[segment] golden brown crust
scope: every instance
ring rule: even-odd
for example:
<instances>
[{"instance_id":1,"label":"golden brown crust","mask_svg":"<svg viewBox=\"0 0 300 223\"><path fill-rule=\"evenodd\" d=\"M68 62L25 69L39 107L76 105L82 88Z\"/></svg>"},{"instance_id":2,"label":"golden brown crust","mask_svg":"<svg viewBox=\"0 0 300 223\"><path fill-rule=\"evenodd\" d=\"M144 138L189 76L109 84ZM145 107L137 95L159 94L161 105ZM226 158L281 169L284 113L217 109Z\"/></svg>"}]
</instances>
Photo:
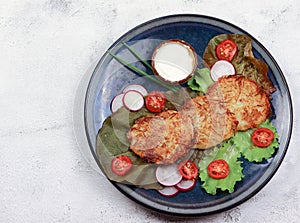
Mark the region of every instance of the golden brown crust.
<instances>
[{"instance_id":1,"label":"golden brown crust","mask_svg":"<svg viewBox=\"0 0 300 223\"><path fill-rule=\"evenodd\" d=\"M204 149L212 147L233 136L236 130L237 122L234 117L226 108L223 104L211 103L206 96L199 96L195 98L188 101L183 107L181 111L184 117L186 116L192 120L193 120L193 123L195 135L193 146L193 148Z\"/></svg>"},{"instance_id":2,"label":"golden brown crust","mask_svg":"<svg viewBox=\"0 0 300 223\"><path fill-rule=\"evenodd\" d=\"M271 112L271 108L269 100L267 94L263 92L255 82L243 76L239 75L232 75L219 78L217 82L208 89L207 96L211 102L218 104L224 103L229 112L232 113L238 122L237 130L244 131L250 128L254 128L264 121L270 116Z\"/></svg>"},{"instance_id":3,"label":"golden brown crust","mask_svg":"<svg viewBox=\"0 0 300 223\"><path fill-rule=\"evenodd\" d=\"M268 96L259 87L255 82L240 75L233 75L222 77L208 89L206 96L198 96L187 101L178 112L174 110L168 110L158 114L144 117L137 119L127 134L130 143L130 147L132 151L145 160L161 164L173 163L179 158L185 155L189 148L193 148L204 149L212 147L233 136L236 131L242 131L256 127L270 116L271 112L271 108Z\"/></svg>"},{"instance_id":4,"label":"golden brown crust","mask_svg":"<svg viewBox=\"0 0 300 223\"><path fill-rule=\"evenodd\" d=\"M137 120L136 121L127 134L130 144L131 150L142 158L150 162L154 162L160 164L165 164L172 163L187 153L188 149L191 145L194 137L194 133L192 125L191 120L183 120L182 116L178 112L174 110L168 110L153 116L149 116L143 117Z\"/></svg>"}]
</instances>

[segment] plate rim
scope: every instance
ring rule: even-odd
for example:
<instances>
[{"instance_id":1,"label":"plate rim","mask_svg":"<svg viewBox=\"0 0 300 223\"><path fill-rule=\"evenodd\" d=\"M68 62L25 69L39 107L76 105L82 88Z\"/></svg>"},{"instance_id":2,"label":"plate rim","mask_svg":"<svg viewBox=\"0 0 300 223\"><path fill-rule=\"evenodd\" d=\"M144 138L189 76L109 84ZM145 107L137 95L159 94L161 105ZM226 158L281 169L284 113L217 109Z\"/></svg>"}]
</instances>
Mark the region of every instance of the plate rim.
<instances>
[{"instance_id":1,"label":"plate rim","mask_svg":"<svg viewBox=\"0 0 300 223\"><path fill-rule=\"evenodd\" d=\"M179 216L200 216L213 214L228 210L239 205L243 203L252 197L260 191L264 187L265 187L275 174L279 168L286 155L291 139L292 135L293 123L293 105L290 91L287 82L281 69L276 61L269 51L254 37L248 32L236 25L222 19L212 16L205 15L199 14L192 14L184 13L182 14L172 14L151 19L136 26L127 31L111 44L107 50L101 57L94 69L92 74L88 83L84 101L84 125L85 135L87 139L91 152L98 166L104 174L102 167L100 163L97 155L94 149L95 143L90 140L89 131L86 121L87 117L86 109L89 90L91 84L93 79L96 74L98 69L107 56L107 52L114 48L122 39L137 30L152 23L154 23L162 20L166 20L178 17L182 17L198 19L205 19L214 21L226 24L226 25L234 28L247 35L263 50L274 65L280 76L286 91L288 102L289 107L290 105L290 120L287 137L286 145L282 152L282 155L278 159L277 164L275 167L264 181L264 182L257 187L250 193L246 196L230 205L225 206L218 209L213 210L205 212L192 211L200 209L190 209L193 210L188 212L180 211L181 209L170 207L166 207L162 205L158 205L166 208L163 208L151 205L148 203L142 202L144 198L141 200L131 194L136 192L129 190L129 186L121 183L115 182L107 178L107 180L124 195L137 203L154 211L168 215ZM149 203L155 203L154 201Z\"/></svg>"}]
</instances>

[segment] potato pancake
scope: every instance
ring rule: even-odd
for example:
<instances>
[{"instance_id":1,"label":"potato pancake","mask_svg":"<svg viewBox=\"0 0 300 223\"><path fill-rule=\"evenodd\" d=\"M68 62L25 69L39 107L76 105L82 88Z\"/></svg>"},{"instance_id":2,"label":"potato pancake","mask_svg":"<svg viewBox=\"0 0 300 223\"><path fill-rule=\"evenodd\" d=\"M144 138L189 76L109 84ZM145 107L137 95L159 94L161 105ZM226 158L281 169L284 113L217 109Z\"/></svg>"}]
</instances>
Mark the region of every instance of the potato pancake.
<instances>
[{"instance_id":1,"label":"potato pancake","mask_svg":"<svg viewBox=\"0 0 300 223\"><path fill-rule=\"evenodd\" d=\"M167 164L172 163L187 153L189 148L207 149L217 145L233 136L236 131L243 131L256 127L270 116L271 112L271 108L268 96L260 88L255 82L240 75L232 75L219 78L217 82L210 86L206 95L193 98L186 101L179 111L171 110L167 110L155 115L151 115L137 119L127 134L130 144L131 150L146 161L161 164Z\"/></svg>"},{"instance_id":2,"label":"potato pancake","mask_svg":"<svg viewBox=\"0 0 300 223\"><path fill-rule=\"evenodd\" d=\"M238 123L234 117L226 108L223 104L211 103L206 96L199 96L190 100L185 104L180 112L185 119L191 119L194 127L194 136L195 134L194 142L192 146L193 148L204 149L212 147L233 136L236 130L237 124Z\"/></svg>"},{"instance_id":3,"label":"potato pancake","mask_svg":"<svg viewBox=\"0 0 300 223\"><path fill-rule=\"evenodd\" d=\"M191 119L185 119L181 114L174 110L167 110L158 114L144 117L137 119L130 129L130 130L127 134L130 144L130 149L140 157L149 162L154 162L160 164L167 164L172 163L187 153L189 148L192 144L194 136L194 130Z\"/></svg>"},{"instance_id":4,"label":"potato pancake","mask_svg":"<svg viewBox=\"0 0 300 223\"><path fill-rule=\"evenodd\" d=\"M271 114L271 108L269 99L267 95L260 88L255 82L241 75L232 75L219 78L217 82L208 89L207 96L211 104L224 104L231 114L232 113L238 122L237 130L244 131L253 128L257 127L260 123L264 122Z\"/></svg>"}]
</instances>

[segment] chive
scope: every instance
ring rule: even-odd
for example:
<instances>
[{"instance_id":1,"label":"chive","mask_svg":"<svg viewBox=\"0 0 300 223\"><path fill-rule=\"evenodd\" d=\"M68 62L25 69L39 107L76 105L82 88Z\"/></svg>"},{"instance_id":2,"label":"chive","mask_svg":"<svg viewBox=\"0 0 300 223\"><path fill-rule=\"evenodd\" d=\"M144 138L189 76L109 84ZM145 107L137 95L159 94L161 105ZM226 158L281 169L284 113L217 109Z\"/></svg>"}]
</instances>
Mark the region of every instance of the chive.
<instances>
[{"instance_id":1,"label":"chive","mask_svg":"<svg viewBox=\"0 0 300 223\"><path fill-rule=\"evenodd\" d=\"M156 83L159 84L168 89L175 92L179 90L177 87L169 85L161 81L154 76L149 74L146 72L136 67L119 57L112 53L113 52L108 51L109 54L119 62L125 66L131 69L140 74L145 76Z\"/></svg>"},{"instance_id":2,"label":"chive","mask_svg":"<svg viewBox=\"0 0 300 223\"><path fill-rule=\"evenodd\" d=\"M126 43L124 42L122 42L122 44L138 59L147 67L151 70L152 70L152 66L145 60L132 48Z\"/></svg>"}]
</instances>

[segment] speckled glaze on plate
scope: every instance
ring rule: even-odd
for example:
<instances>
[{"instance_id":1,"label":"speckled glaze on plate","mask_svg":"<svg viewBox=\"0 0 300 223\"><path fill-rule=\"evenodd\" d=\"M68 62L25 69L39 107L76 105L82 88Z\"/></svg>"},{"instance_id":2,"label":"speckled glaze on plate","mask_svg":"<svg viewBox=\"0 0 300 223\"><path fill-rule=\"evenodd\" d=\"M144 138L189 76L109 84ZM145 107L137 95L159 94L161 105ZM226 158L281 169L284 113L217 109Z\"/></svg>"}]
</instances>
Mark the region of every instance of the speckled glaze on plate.
<instances>
[{"instance_id":1,"label":"speckled glaze on plate","mask_svg":"<svg viewBox=\"0 0 300 223\"><path fill-rule=\"evenodd\" d=\"M113 52L123 58L132 61L132 56L120 42L132 42L134 47L145 59L150 58L154 48L160 41L170 39L181 39L191 44L199 55L203 55L204 50L209 40L216 35L224 33L240 33L248 35L252 38L253 51L255 57L264 61L268 64L269 68L268 74L271 81L276 88L276 92L272 94L273 99L271 100L273 111L272 122L277 129L280 137L279 141L280 146L273 157L261 163L253 163L243 160L243 173L245 176L242 181L238 182L235 187L235 192L230 194L226 192L220 192L215 195L209 195L202 189L200 180L198 180L195 188L188 192L180 193L173 197L163 197L154 190L146 190L118 183L112 182L112 184L128 197L141 204L147 207L160 212L168 214L184 216L196 216L214 213L229 209L245 201L257 193L264 186L268 183L279 167L286 153L291 135L293 114L290 93L283 74L273 57L270 54L258 41L247 32L236 26L222 20L206 16L198 15L182 14L184 15L173 15L155 19L140 25L132 29L117 40L108 50ZM104 120L111 114L110 109L110 103L113 97L122 90L123 87L130 83L141 83L137 75L124 68L107 53L105 53L97 65L90 80L86 95L84 114L86 133L90 146L91 151L101 169L96 152L96 138L98 131L101 127ZM150 85L147 84L148 89L152 90Z\"/></svg>"}]
</instances>

